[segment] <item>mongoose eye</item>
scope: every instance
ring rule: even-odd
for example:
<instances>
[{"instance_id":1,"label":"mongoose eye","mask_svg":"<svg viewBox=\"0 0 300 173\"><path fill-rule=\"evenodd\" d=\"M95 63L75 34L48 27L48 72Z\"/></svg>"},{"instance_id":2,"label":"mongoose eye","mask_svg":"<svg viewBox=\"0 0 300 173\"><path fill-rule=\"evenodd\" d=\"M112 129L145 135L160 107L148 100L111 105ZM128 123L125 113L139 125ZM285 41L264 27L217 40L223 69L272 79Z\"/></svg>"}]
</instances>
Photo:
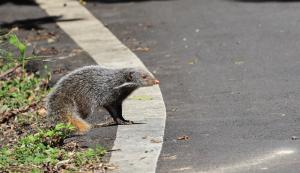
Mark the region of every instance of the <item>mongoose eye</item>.
<instances>
[{"instance_id":1,"label":"mongoose eye","mask_svg":"<svg viewBox=\"0 0 300 173\"><path fill-rule=\"evenodd\" d=\"M142 78L145 79L147 78L147 75L142 75Z\"/></svg>"}]
</instances>

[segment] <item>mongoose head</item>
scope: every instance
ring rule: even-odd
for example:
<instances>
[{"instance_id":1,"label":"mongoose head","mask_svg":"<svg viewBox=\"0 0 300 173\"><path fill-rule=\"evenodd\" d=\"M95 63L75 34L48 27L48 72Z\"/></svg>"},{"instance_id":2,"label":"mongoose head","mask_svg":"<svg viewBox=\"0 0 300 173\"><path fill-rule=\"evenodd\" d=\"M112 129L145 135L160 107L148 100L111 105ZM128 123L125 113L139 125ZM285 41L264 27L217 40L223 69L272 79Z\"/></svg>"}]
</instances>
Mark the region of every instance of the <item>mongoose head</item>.
<instances>
[{"instance_id":1,"label":"mongoose head","mask_svg":"<svg viewBox=\"0 0 300 173\"><path fill-rule=\"evenodd\" d=\"M147 70L133 68L129 70L128 78L128 82L132 82L137 84L142 87L148 86L152 86L158 84L159 84L159 80L156 79L150 72L146 71Z\"/></svg>"}]
</instances>

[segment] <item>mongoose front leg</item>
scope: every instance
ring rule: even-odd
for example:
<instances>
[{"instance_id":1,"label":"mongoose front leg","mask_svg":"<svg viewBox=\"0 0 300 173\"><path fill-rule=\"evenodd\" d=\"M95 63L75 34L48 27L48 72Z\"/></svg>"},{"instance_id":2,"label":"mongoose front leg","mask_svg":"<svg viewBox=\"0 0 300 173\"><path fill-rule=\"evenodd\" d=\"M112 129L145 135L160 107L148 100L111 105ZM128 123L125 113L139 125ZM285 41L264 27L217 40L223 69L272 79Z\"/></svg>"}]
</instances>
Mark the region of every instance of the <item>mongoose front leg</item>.
<instances>
[{"instance_id":1,"label":"mongoose front leg","mask_svg":"<svg viewBox=\"0 0 300 173\"><path fill-rule=\"evenodd\" d=\"M118 103L120 104L116 104L115 108L117 112L118 118L119 118L125 122L128 122L132 124L134 122L129 120L124 119L123 115L122 114L122 103Z\"/></svg>"},{"instance_id":2,"label":"mongoose front leg","mask_svg":"<svg viewBox=\"0 0 300 173\"><path fill-rule=\"evenodd\" d=\"M117 104L108 106L105 107L112 117L116 124L123 125L133 124L133 122L128 120L125 120L122 115L122 104Z\"/></svg>"}]
</instances>

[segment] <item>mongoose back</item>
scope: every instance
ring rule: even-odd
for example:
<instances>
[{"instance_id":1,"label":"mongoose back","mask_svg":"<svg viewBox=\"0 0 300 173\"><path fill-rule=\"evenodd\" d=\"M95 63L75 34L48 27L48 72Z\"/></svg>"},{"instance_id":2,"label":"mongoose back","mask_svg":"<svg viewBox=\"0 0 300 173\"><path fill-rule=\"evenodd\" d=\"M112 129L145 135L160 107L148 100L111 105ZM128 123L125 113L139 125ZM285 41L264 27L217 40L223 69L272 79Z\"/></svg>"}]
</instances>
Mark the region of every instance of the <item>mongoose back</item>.
<instances>
[{"instance_id":1,"label":"mongoose back","mask_svg":"<svg viewBox=\"0 0 300 173\"><path fill-rule=\"evenodd\" d=\"M151 85L160 84L158 80L154 78L152 74L142 69L136 68L110 69L99 66L86 66L75 70L60 79L54 87L52 92L48 95L47 102L48 115L57 120L62 120L70 123L75 126L80 133L87 132L91 127L84 119L98 108L105 108L112 117L116 124L130 124L132 121L125 120L122 115L122 103L133 91L140 87L153 86Z\"/></svg>"}]
</instances>

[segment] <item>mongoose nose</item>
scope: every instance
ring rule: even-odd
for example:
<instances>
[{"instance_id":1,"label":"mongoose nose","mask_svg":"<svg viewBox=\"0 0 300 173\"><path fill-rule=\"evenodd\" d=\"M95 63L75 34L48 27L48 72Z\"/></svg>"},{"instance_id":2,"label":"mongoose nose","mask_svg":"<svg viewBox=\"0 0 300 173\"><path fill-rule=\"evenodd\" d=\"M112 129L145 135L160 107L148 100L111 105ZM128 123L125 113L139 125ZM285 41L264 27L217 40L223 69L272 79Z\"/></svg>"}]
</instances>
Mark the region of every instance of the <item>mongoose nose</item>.
<instances>
[{"instance_id":1,"label":"mongoose nose","mask_svg":"<svg viewBox=\"0 0 300 173\"><path fill-rule=\"evenodd\" d=\"M155 84L159 84L160 82L160 81L156 79L154 82Z\"/></svg>"}]
</instances>

